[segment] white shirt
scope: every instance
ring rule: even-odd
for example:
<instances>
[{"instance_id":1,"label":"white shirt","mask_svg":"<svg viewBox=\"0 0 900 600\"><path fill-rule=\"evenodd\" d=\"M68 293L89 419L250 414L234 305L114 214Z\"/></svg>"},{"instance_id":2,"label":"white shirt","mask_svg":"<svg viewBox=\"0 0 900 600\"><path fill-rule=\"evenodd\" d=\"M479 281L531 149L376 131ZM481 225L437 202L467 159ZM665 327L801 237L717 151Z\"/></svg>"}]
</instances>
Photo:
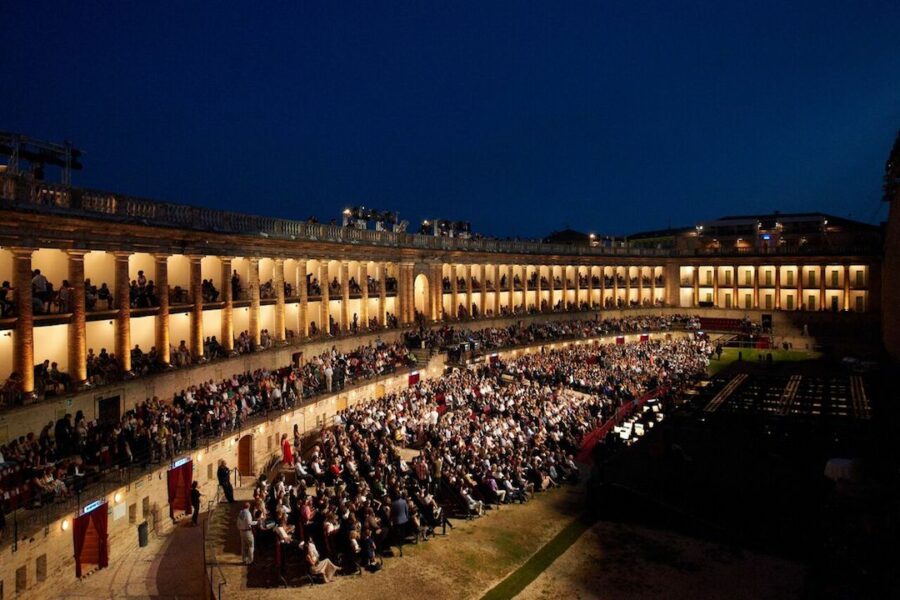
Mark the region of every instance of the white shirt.
<instances>
[{"instance_id":1,"label":"white shirt","mask_svg":"<svg viewBox=\"0 0 900 600\"><path fill-rule=\"evenodd\" d=\"M245 508L240 511L236 521L237 527L240 531L247 531L251 529L255 524L256 526L256 521L252 521L252 516L249 510Z\"/></svg>"}]
</instances>

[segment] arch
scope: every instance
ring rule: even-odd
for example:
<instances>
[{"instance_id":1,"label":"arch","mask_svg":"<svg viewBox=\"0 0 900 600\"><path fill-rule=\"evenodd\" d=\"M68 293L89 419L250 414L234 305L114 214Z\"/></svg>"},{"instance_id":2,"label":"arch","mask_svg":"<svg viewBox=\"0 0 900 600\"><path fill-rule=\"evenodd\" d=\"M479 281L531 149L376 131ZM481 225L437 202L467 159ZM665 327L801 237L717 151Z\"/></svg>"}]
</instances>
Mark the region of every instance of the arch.
<instances>
[{"instance_id":1,"label":"arch","mask_svg":"<svg viewBox=\"0 0 900 600\"><path fill-rule=\"evenodd\" d=\"M423 314L428 319L432 319L432 312L430 302L430 293L428 277L425 274L421 273L415 277L414 284L414 307L417 312Z\"/></svg>"}]
</instances>

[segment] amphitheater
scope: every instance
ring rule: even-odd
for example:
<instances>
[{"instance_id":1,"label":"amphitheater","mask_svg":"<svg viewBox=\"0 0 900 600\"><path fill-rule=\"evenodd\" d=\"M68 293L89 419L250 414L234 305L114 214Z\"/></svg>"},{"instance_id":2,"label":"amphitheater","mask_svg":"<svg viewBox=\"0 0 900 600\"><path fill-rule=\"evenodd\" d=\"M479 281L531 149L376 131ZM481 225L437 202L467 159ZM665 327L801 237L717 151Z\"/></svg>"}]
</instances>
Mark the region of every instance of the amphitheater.
<instances>
[{"instance_id":1,"label":"amphitheater","mask_svg":"<svg viewBox=\"0 0 900 600\"><path fill-rule=\"evenodd\" d=\"M166 402L198 384L262 370L297 373L324 354L353 356L361 346L398 348L389 368L303 392L184 442L166 443L143 462L110 460L111 448L57 476L67 491L51 496L35 479L70 456L33 456L1 463L4 527L0 544L0 598L26 598L426 598L839 597L845 585L870 585L864 564L890 580L873 550L896 513L873 491L884 466L871 458L889 447L893 409L879 401L891 392L883 366L897 359L897 207L886 230L818 213L724 217L684 231L638 234L621 243L544 243L447 237L277 219L190 207L3 174L0 279L7 282L0 331L0 380L7 380L0 408L0 444L45 442L69 415L98 430L115 428L151 397ZM379 569L345 569L328 584L298 575L305 569L296 540L281 546L268 532L258 531L253 566L243 565L236 518L264 474L270 482L295 470L284 462L283 438L302 440L303 457L371 402L412 393L455 372L496 372L496 383L518 386L529 380L589 397L600 392L588 380L550 381L514 368L528 356L602 356L605 345L635 353L680 342L704 347L710 367L675 393L660 386L596 413L578 454L577 476L522 503L503 502L484 492L485 516L465 515L465 503L427 539L406 540L379 558ZM191 527L190 481L203 493L199 527ZM223 459L238 502L226 503L217 468ZM400 463L414 465L422 446L399 441ZM347 564L345 553L320 547L336 563ZM496 341L497 332L511 332L512 342Z\"/></svg>"}]
</instances>

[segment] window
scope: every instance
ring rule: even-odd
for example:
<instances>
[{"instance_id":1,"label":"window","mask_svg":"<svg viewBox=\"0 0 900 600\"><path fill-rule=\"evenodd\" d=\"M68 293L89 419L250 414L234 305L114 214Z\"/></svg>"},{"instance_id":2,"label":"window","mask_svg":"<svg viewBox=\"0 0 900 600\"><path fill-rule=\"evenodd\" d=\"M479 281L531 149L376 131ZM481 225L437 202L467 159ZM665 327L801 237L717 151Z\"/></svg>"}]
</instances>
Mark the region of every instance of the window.
<instances>
[{"instance_id":1,"label":"window","mask_svg":"<svg viewBox=\"0 0 900 600\"><path fill-rule=\"evenodd\" d=\"M809 295L808 298L807 310L816 310L817 308L817 304L815 295Z\"/></svg>"},{"instance_id":2,"label":"window","mask_svg":"<svg viewBox=\"0 0 900 600\"><path fill-rule=\"evenodd\" d=\"M855 287L861 288L865 286L864 279L864 273L862 269L856 271L856 275L855 280L856 280Z\"/></svg>"},{"instance_id":3,"label":"window","mask_svg":"<svg viewBox=\"0 0 900 600\"><path fill-rule=\"evenodd\" d=\"M728 309L732 308L732 296L730 293L726 293L725 296L725 308L729 308Z\"/></svg>"},{"instance_id":4,"label":"window","mask_svg":"<svg viewBox=\"0 0 900 600\"><path fill-rule=\"evenodd\" d=\"M786 310L793 310L794 308L794 297L792 294L788 294L786 298Z\"/></svg>"},{"instance_id":5,"label":"window","mask_svg":"<svg viewBox=\"0 0 900 600\"><path fill-rule=\"evenodd\" d=\"M836 288L839 284L839 272L836 270L832 270L831 273L831 286Z\"/></svg>"},{"instance_id":6,"label":"window","mask_svg":"<svg viewBox=\"0 0 900 600\"><path fill-rule=\"evenodd\" d=\"M772 295L766 293L765 298L765 307L768 311L772 309Z\"/></svg>"},{"instance_id":7,"label":"window","mask_svg":"<svg viewBox=\"0 0 900 600\"><path fill-rule=\"evenodd\" d=\"M748 286L752 285L752 281L751 272L749 271L745 271L744 285Z\"/></svg>"},{"instance_id":8,"label":"window","mask_svg":"<svg viewBox=\"0 0 900 600\"><path fill-rule=\"evenodd\" d=\"M812 287L816 286L816 272L814 271L809 271L809 281L808 286Z\"/></svg>"},{"instance_id":9,"label":"window","mask_svg":"<svg viewBox=\"0 0 900 600\"><path fill-rule=\"evenodd\" d=\"M727 286L731 286L732 284L732 272L730 271L726 271L725 274L725 285Z\"/></svg>"},{"instance_id":10,"label":"window","mask_svg":"<svg viewBox=\"0 0 900 600\"><path fill-rule=\"evenodd\" d=\"M772 285L772 271L768 269L765 273L765 283L768 287Z\"/></svg>"},{"instance_id":11,"label":"window","mask_svg":"<svg viewBox=\"0 0 900 600\"><path fill-rule=\"evenodd\" d=\"M47 554L43 554L38 556L36 560L36 579L38 582L42 582L46 580L47 576Z\"/></svg>"},{"instance_id":12,"label":"window","mask_svg":"<svg viewBox=\"0 0 900 600\"><path fill-rule=\"evenodd\" d=\"M786 274L786 285L789 286L794 286L794 271L787 271Z\"/></svg>"},{"instance_id":13,"label":"window","mask_svg":"<svg viewBox=\"0 0 900 600\"><path fill-rule=\"evenodd\" d=\"M855 302L855 311L858 312L864 312L865 308L864 307L864 299L862 295L856 297Z\"/></svg>"},{"instance_id":14,"label":"window","mask_svg":"<svg viewBox=\"0 0 900 600\"><path fill-rule=\"evenodd\" d=\"M744 305L746 309L751 309L752 307L752 294L745 294L745 300Z\"/></svg>"}]
</instances>

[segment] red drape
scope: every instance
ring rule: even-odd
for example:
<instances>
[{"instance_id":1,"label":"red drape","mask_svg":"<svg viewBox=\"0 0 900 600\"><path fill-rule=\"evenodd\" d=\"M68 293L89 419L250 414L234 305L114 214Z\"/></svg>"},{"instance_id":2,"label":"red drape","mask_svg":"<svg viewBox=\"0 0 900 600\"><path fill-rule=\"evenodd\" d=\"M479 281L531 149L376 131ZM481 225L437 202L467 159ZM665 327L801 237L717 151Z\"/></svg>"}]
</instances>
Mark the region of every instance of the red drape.
<instances>
[{"instance_id":1,"label":"red drape","mask_svg":"<svg viewBox=\"0 0 900 600\"><path fill-rule=\"evenodd\" d=\"M617 336L616 339L616 344L619 345L623 345L625 342L625 337L623 336Z\"/></svg>"},{"instance_id":2,"label":"red drape","mask_svg":"<svg viewBox=\"0 0 900 600\"><path fill-rule=\"evenodd\" d=\"M167 479L168 495L170 510L170 517L174 519L175 511L183 511L189 515L192 513L192 507L190 501L190 491L193 475L193 469L192 462L190 460L176 468L168 470Z\"/></svg>"},{"instance_id":3,"label":"red drape","mask_svg":"<svg viewBox=\"0 0 900 600\"><path fill-rule=\"evenodd\" d=\"M650 399L658 397L666 392L667 388L664 387L650 392L639 398L620 407L612 417L604 423L586 435L582 441L581 448L576 458L580 462L587 463L591 462L593 448L605 437L614 426L620 423L632 413L636 409L640 407Z\"/></svg>"},{"instance_id":4,"label":"red drape","mask_svg":"<svg viewBox=\"0 0 900 600\"><path fill-rule=\"evenodd\" d=\"M408 385L411 387L415 385L419 382L419 377L420 377L418 372L417 372L410 374L408 380Z\"/></svg>"},{"instance_id":5,"label":"red drape","mask_svg":"<svg viewBox=\"0 0 900 600\"><path fill-rule=\"evenodd\" d=\"M73 524L73 535L76 570L76 576L80 578L82 574L82 563L84 558L89 560L88 564L94 564L92 557L86 557L82 556L84 550L87 532L91 523L97 531L98 541L98 548L97 563L98 568L104 568L108 566L108 504L104 503L91 511L76 518Z\"/></svg>"}]
</instances>

